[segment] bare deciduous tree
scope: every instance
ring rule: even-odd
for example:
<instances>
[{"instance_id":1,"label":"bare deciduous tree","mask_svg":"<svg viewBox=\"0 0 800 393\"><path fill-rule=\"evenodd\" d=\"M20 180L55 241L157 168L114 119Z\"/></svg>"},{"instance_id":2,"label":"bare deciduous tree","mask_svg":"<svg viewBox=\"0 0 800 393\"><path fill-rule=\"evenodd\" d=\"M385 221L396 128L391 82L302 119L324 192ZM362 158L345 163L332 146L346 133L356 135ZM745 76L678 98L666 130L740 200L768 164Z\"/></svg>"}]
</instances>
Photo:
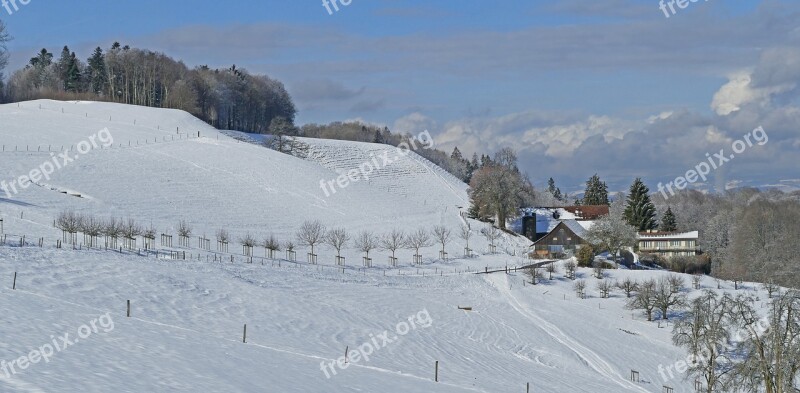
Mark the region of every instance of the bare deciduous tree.
<instances>
[{"instance_id":1,"label":"bare deciduous tree","mask_svg":"<svg viewBox=\"0 0 800 393\"><path fill-rule=\"evenodd\" d=\"M656 307L656 284L655 280L651 279L640 284L636 294L633 298L629 298L628 302L626 306L628 309L635 310L643 310L646 314L648 321L652 321L652 317L653 311Z\"/></svg>"},{"instance_id":2,"label":"bare deciduous tree","mask_svg":"<svg viewBox=\"0 0 800 393\"><path fill-rule=\"evenodd\" d=\"M543 273L541 271L539 267L533 266L527 269L527 274L531 280L531 284L536 285L540 282L543 277Z\"/></svg>"},{"instance_id":3,"label":"bare deciduous tree","mask_svg":"<svg viewBox=\"0 0 800 393\"><path fill-rule=\"evenodd\" d=\"M585 293L586 289L586 285L587 285L585 280L579 280L574 283L574 287L573 287L575 291L577 296L581 299L585 299L586 295Z\"/></svg>"},{"instance_id":4,"label":"bare deciduous tree","mask_svg":"<svg viewBox=\"0 0 800 393\"><path fill-rule=\"evenodd\" d=\"M190 237L192 234L192 229L190 225L184 220L180 220L178 224L177 231L179 236L184 237Z\"/></svg>"},{"instance_id":5,"label":"bare deciduous tree","mask_svg":"<svg viewBox=\"0 0 800 393\"><path fill-rule=\"evenodd\" d=\"M633 292L635 292L638 288L638 283L630 277L627 277L621 281L617 282L616 286L625 293L627 298L630 298Z\"/></svg>"},{"instance_id":6,"label":"bare deciduous tree","mask_svg":"<svg viewBox=\"0 0 800 393\"><path fill-rule=\"evenodd\" d=\"M684 306L686 303L686 296L675 290L673 276L666 278L662 277L657 281L654 293L655 306L660 310L662 319L669 319L668 313L671 308Z\"/></svg>"},{"instance_id":7,"label":"bare deciduous tree","mask_svg":"<svg viewBox=\"0 0 800 393\"><path fill-rule=\"evenodd\" d=\"M557 272L557 268L555 264L554 263L550 263L546 265L546 268L545 268L549 275L549 278L547 279L552 280L553 278L553 274Z\"/></svg>"},{"instance_id":8,"label":"bare deciduous tree","mask_svg":"<svg viewBox=\"0 0 800 393\"><path fill-rule=\"evenodd\" d=\"M679 293L685 289L685 280L680 275L674 274L669 276L667 280L669 284L672 293Z\"/></svg>"},{"instance_id":9,"label":"bare deciduous tree","mask_svg":"<svg viewBox=\"0 0 800 393\"><path fill-rule=\"evenodd\" d=\"M416 231L411 233L407 238L407 246L415 250L415 256L417 259L416 263L421 263L421 259L420 249L426 247L432 246L432 242L429 234L426 230L421 228Z\"/></svg>"},{"instance_id":10,"label":"bare deciduous tree","mask_svg":"<svg viewBox=\"0 0 800 393\"><path fill-rule=\"evenodd\" d=\"M495 246L495 241L500 237L502 232L497 228L493 226L489 225L481 230L481 234L490 242L490 245L493 249Z\"/></svg>"},{"instance_id":11,"label":"bare deciduous tree","mask_svg":"<svg viewBox=\"0 0 800 393\"><path fill-rule=\"evenodd\" d=\"M741 361L736 364L732 376L730 385L749 392L790 393L798 391L798 372L800 372L800 314L800 292L789 291L773 300L770 310L765 318L755 309L753 299L741 295L735 299L732 312L734 324L739 328L741 340L735 350L740 356Z\"/></svg>"},{"instance_id":12,"label":"bare deciduous tree","mask_svg":"<svg viewBox=\"0 0 800 393\"><path fill-rule=\"evenodd\" d=\"M345 229L341 228L336 228L328 231L325 235L324 242L335 249L337 252L337 258L341 258L341 251L347 244L351 238Z\"/></svg>"},{"instance_id":13,"label":"bare deciduous tree","mask_svg":"<svg viewBox=\"0 0 800 393\"><path fill-rule=\"evenodd\" d=\"M731 322L733 299L727 294L718 297L714 292L707 290L699 297L693 300L686 315L675 323L672 334L672 341L676 346L687 348L691 360L688 365L687 378L701 378L704 382L704 390L708 393L726 391L725 377L733 371L734 359L728 350L728 343L731 339Z\"/></svg>"},{"instance_id":14,"label":"bare deciduous tree","mask_svg":"<svg viewBox=\"0 0 800 393\"><path fill-rule=\"evenodd\" d=\"M326 232L324 227L321 222L314 220L316 221L307 221L302 224L296 235L297 239L301 245L309 246L311 249L311 254L314 254L314 250L316 245L321 243L324 240Z\"/></svg>"},{"instance_id":15,"label":"bare deciduous tree","mask_svg":"<svg viewBox=\"0 0 800 393\"><path fill-rule=\"evenodd\" d=\"M462 225L461 224L460 229L458 234L461 239L465 241L465 257L469 257L471 253L471 249L469 247L469 241L472 235L472 231L468 225Z\"/></svg>"},{"instance_id":16,"label":"bare deciduous tree","mask_svg":"<svg viewBox=\"0 0 800 393\"><path fill-rule=\"evenodd\" d=\"M393 229L390 233L383 235L380 240L380 248L387 251L391 251L392 255L392 261L396 261L396 257L395 255L397 250L403 248L406 244L407 241L405 233L402 231L397 229Z\"/></svg>"},{"instance_id":17,"label":"bare deciduous tree","mask_svg":"<svg viewBox=\"0 0 800 393\"><path fill-rule=\"evenodd\" d=\"M596 283L597 288L600 293L601 298L608 298L611 290L613 288L613 284L608 280L601 280Z\"/></svg>"},{"instance_id":18,"label":"bare deciduous tree","mask_svg":"<svg viewBox=\"0 0 800 393\"><path fill-rule=\"evenodd\" d=\"M266 250L268 250L268 258L274 258L274 252L281 250L281 244L274 235L270 235L270 236L264 239L261 245Z\"/></svg>"},{"instance_id":19,"label":"bare deciduous tree","mask_svg":"<svg viewBox=\"0 0 800 393\"><path fill-rule=\"evenodd\" d=\"M366 231L362 231L355 237L354 244L356 248L365 253L365 258L369 258L369 253L374 249L378 248L379 244L379 239L372 232Z\"/></svg>"},{"instance_id":20,"label":"bare deciduous tree","mask_svg":"<svg viewBox=\"0 0 800 393\"><path fill-rule=\"evenodd\" d=\"M218 242L225 243L229 242L230 238L230 235L228 231L224 229L219 229L216 233L216 238Z\"/></svg>"},{"instance_id":21,"label":"bare deciduous tree","mask_svg":"<svg viewBox=\"0 0 800 393\"><path fill-rule=\"evenodd\" d=\"M434 237L439 243L442 247L441 252L442 257L446 256L445 248L447 244L451 239L452 231L446 227L442 225L434 226L432 233Z\"/></svg>"}]
</instances>

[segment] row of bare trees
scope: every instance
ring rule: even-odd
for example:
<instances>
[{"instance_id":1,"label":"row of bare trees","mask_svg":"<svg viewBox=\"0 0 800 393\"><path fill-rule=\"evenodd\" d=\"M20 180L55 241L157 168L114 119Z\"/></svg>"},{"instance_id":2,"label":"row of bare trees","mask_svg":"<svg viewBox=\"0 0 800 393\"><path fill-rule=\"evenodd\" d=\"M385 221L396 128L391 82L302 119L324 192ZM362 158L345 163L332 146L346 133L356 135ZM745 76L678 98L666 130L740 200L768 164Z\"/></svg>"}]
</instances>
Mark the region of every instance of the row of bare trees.
<instances>
[{"instance_id":1,"label":"row of bare trees","mask_svg":"<svg viewBox=\"0 0 800 393\"><path fill-rule=\"evenodd\" d=\"M322 244L328 245L336 251L337 263L340 259L342 250L351 245L363 253L366 262L370 260L370 253L374 250L391 251L391 263L396 264L397 259L396 252L402 249L413 249L415 263L421 263L421 249L437 244L441 246L440 258L447 258L446 248L454 238L453 230L441 225L434 226L430 231L423 228L407 233L396 228L381 236L367 230L359 232L353 236L344 228L327 229L320 221L305 221L295 234L295 240L301 245L310 247L310 254L315 255L316 247ZM134 248L138 237L145 239L145 248L151 247L157 233L154 226L144 227L132 219L119 219L113 218L103 219L70 211L59 213L55 221L55 226L62 230L63 242L77 244L78 233L84 233L84 243L91 247L95 247L100 236L106 236L106 246L115 248L118 240L122 238L124 248ZM252 256L252 250L256 247L263 247L268 258L274 258L276 252L284 250L293 253L296 247L294 240L281 241L272 233L260 241L249 232L235 240L242 245L245 254ZM180 220L176 226L181 246L189 247L189 239L193 233L193 227L185 220ZM230 233L225 229L220 229L214 234L219 247L224 250L233 239ZM493 245L502 234L497 228L489 227L479 232ZM466 226L462 226L457 235L466 242L466 251L470 253L469 242L474 232Z\"/></svg>"},{"instance_id":2,"label":"row of bare trees","mask_svg":"<svg viewBox=\"0 0 800 393\"><path fill-rule=\"evenodd\" d=\"M435 226L429 231L423 228L418 229L409 233L396 228L381 236L369 231L362 231L358 233L354 237L343 228L326 229L322 222L316 221L305 221L295 235L299 244L310 248L310 254L315 255L315 248L321 244L325 244L337 251L337 262L341 257L341 251L351 244L364 254L365 261L369 259L370 252L377 249L391 252L391 260L393 264L397 262L396 251L403 249L409 249L414 250L415 263L421 263L420 249L435 245L434 241L441 246L440 258L447 258L446 247L454 238L452 230L442 225ZM469 241L472 236L472 232L467 226L463 226L458 233L459 237L466 241L466 249L469 250ZM495 228L491 228L495 230L486 230L482 232L493 245L496 239L500 237L500 231Z\"/></svg>"},{"instance_id":3,"label":"row of bare trees","mask_svg":"<svg viewBox=\"0 0 800 393\"><path fill-rule=\"evenodd\" d=\"M133 219L106 218L102 219L89 215L69 211L59 213L55 221L55 226L62 231L62 241L71 244L77 244L78 233L82 233L84 237L84 243L89 247L99 247L98 240L101 236L105 237L105 247L116 248L119 239L123 239L123 246L130 249L135 247L137 237L141 236L145 241L147 247L152 245L156 235L156 230L152 225L145 227L139 224Z\"/></svg>"}]
</instances>

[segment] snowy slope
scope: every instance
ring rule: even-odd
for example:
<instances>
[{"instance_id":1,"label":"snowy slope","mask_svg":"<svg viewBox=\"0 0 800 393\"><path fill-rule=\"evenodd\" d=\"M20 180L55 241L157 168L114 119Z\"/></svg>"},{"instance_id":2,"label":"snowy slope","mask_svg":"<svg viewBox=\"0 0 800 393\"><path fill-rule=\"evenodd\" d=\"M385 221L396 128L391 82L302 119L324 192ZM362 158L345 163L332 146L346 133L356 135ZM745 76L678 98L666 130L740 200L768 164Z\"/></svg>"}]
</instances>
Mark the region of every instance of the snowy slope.
<instances>
[{"instance_id":1,"label":"snowy slope","mask_svg":"<svg viewBox=\"0 0 800 393\"><path fill-rule=\"evenodd\" d=\"M146 225L152 224L159 230L173 233L177 220L186 219L193 226L195 234L210 237L220 228L227 228L236 239L249 232L260 238L273 233L284 240L292 238L299 224L305 220L318 219L329 227L342 226L354 233L361 230L383 233L395 227L409 231L441 224L456 229L463 221L459 213L466 202L466 186L415 154L400 157L388 166L381 167L369 181L353 182L327 197L319 183L334 180L349 166L357 166L366 157L388 146L350 142L312 140L315 160L302 160L228 137L183 112L103 103L76 103L41 100L0 106L0 136L4 151L0 155L0 180L10 181L37 168L63 148L76 155L75 146L105 127L113 138L114 146L90 151L63 169L55 172L50 180L43 180L0 204L1 214L11 219L24 211L31 223L15 223L21 233L38 237L57 212L69 209L101 216L134 217ZM475 238L475 245L485 247L485 241ZM526 244L520 238L516 247Z\"/></svg>"},{"instance_id":2,"label":"snowy slope","mask_svg":"<svg viewBox=\"0 0 800 393\"><path fill-rule=\"evenodd\" d=\"M80 327L108 312L115 328L99 331L64 350L5 379L0 369L0 392L185 392L522 392L528 382L533 392L660 392L662 384L674 387L676 392L691 392L691 381L662 377L658 367L672 365L686 355L670 344L670 326L644 321L642 316L624 309L624 295L616 292L611 299L577 299L562 272L538 287L523 284L523 272L472 274L464 271L531 263L516 256L530 242L506 236L495 255L484 255L487 242L478 233L481 224L470 221L474 234L469 244L480 256L470 259L436 260L437 246L426 247L423 267L410 266L410 250L399 251L401 268L388 268L384 251L372 251L376 267L358 270L360 252L347 247L348 269L334 268L331 249L320 247L320 265L258 259L252 263L214 261L215 253L184 247L168 248L186 252L191 260L175 260L144 253L54 249L60 232L51 227L55 214L68 208L98 216L130 217L174 235L177 220L188 219L199 236L225 227L237 237L249 232L259 237L272 233L290 240L302 220L319 219L327 225L383 233L395 227L408 231L443 224L455 230L464 221L459 213L466 203L465 186L416 155L403 156L370 174L369 181L357 181L327 197L318 185L358 167L388 147L382 145L308 139L312 155L305 161L221 134L183 112L101 103L65 103L47 100L0 106L0 180L9 180L38 167L64 145L66 150L107 127L115 145L89 152L50 178L9 198L0 194L0 212L8 242L0 248L0 359L8 363L66 333L76 334ZM380 337L384 331L399 338L373 352L368 361L351 359L351 366L328 379L319 366ZM424 311L430 318L404 335L397 335L397 327ZM631 276L639 280L666 273L614 271L610 280ZM23 234L28 241L44 236L44 246L12 247ZM459 256L464 242L455 236L447 251ZM641 372L641 383L628 382L631 368ZM132 300L133 318L125 318L125 300ZM433 382L435 361L440 361L440 383ZM592 297L596 282L583 270ZM247 343L241 343L244 323L247 327ZM15 271L17 290L10 290ZM469 313L458 306L474 307Z\"/></svg>"},{"instance_id":3,"label":"snowy slope","mask_svg":"<svg viewBox=\"0 0 800 393\"><path fill-rule=\"evenodd\" d=\"M115 329L98 333L53 356L49 363L38 363L8 379L0 379L0 392L73 391L104 392L177 391L240 392L471 392L522 391L529 382L533 392L660 392L663 384L674 387L676 393L693 391L680 377L663 379L658 370L686 357L669 343L670 326L644 321L643 317L623 309L624 295L616 292L611 299L598 299L590 278L590 299L578 300L561 274L540 286L523 285L522 273L466 274L421 277L338 271L303 265L297 266L160 260L104 252L0 247L0 276L7 283L17 271L17 291L4 284L0 291L1 325L0 360L11 361L50 341L50 337L77 332L80 326L108 312ZM361 360L327 379L319 363L330 362L388 330L394 338L397 324L425 310L431 325L420 326L374 352L368 361ZM615 271L609 279L631 275L639 279L664 273ZM627 381L631 368L641 372L641 383ZM434 361L440 361L440 383L433 383ZM132 318L125 318L125 302L132 299ZM241 343L244 323L248 323L247 344ZM473 306L473 312L458 311L457 306ZM710 279L702 284L708 289L717 285Z\"/></svg>"}]
</instances>

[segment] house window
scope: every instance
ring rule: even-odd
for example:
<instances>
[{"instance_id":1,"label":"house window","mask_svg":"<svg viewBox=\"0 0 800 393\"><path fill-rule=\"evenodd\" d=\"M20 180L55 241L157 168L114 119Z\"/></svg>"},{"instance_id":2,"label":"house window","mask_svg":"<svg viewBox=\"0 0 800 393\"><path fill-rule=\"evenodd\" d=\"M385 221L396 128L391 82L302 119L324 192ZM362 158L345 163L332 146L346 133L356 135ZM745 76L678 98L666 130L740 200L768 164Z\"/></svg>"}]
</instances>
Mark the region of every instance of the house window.
<instances>
[{"instance_id":1,"label":"house window","mask_svg":"<svg viewBox=\"0 0 800 393\"><path fill-rule=\"evenodd\" d=\"M671 246L676 247L681 245L681 241L679 240L673 240L669 243L671 243Z\"/></svg>"}]
</instances>

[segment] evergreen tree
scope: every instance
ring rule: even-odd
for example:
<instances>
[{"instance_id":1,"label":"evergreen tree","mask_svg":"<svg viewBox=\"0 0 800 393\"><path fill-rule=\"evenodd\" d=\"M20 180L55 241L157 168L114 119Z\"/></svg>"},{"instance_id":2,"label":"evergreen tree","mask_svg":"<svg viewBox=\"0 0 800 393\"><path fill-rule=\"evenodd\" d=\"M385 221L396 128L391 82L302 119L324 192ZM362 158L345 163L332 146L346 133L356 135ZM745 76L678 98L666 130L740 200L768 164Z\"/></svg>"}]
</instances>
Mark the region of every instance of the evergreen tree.
<instances>
[{"instance_id":1,"label":"evergreen tree","mask_svg":"<svg viewBox=\"0 0 800 393\"><path fill-rule=\"evenodd\" d=\"M677 230L676 218L671 209L669 206L667 210L661 220L660 230L667 232L673 232Z\"/></svg>"},{"instance_id":2,"label":"evergreen tree","mask_svg":"<svg viewBox=\"0 0 800 393\"><path fill-rule=\"evenodd\" d=\"M29 62L31 66L42 69L50 65L52 62L53 55L46 50L48 49L43 48L36 57L31 58Z\"/></svg>"},{"instance_id":3,"label":"evergreen tree","mask_svg":"<svg viewBox=\"0 0 800 393\"><path fill-rule=\"evenodd\" d=\"M555 186L554 178L550 177L548 181L548 191L556 200L561 201L565 201L566 199L559 188Z\"/></svg>"},{"instance_id":4,"label":"evergreen tree","mask_svg":"<svg viewBox=\"0 0 800 393\"><path fill-rule=\"evenodd\" d=\"M88 60L88 67L87 76L89 80L91 91L96 94L100 94L105 91L106 83L106 71L104 55L101 48L97 47L90 58Z\"/></svg>"},{"instance_id":5,"label":"evergreen tree","mask_svg":"<svg viewBox=\"0 0 800 393\"><path fill-rule=\"evenodd\" d=\"M80 63L77 58L74 52L72 52L67 70L64 81L64 87L65 91L72 92L78 91L80 84L81 78Z\"/></svg>"},{"instance_id":6,"label":"evergreen tree","mask_svg":"<svg viewBox=\"0 0 800 393\"><path fill-rule=\"evenodd\" d=\"M375 133L373 141L373 143L385 144L385 141L382 134L380 130L376 130Z\"/></svg>"},{"instance_id":7,"label":"evergreen tree","mask_svg":"<svg viewBox=\"0 0 800 393\"><path fill-rule=\"evenodd\" d=\"M470 163L472 171L479 169L480 165L480 164L477 153L473 153L473 155Z\"/></svg>"},{"instance_id":8,"label":"evergreen tree","mask_svg":"<svg viewBox=\"0 0 800 393\"><path fill-rule=\"evenodd\" d=\"M606 183L601 181L598 175L594 174L586 183L586 187L582 204L585 205L609 205L608 190Z\"/></svg>"},{"instance_id":9,"label":"evergreen tree","mask_svg":"<svg viewBox=\"0 0 800 393\"><path fill-rule=\"evenodd\" d=\"M65 91L68 78L68 74L70 70L72 62L72 53L69 49L68 46L64 46L55 67L56 69L57 75L64 83Z\"/></svg>"},{"instance_id":10,"label":"evergreen tree","mask_svg":"<svg viewBox=\"0 0 800 393\"><path fill-rule=\"evenodd\" d=\"M457 146L456 146L451 154L450 158L454 160L460 161L459 162L464 160L462 155L460 151Z\"/></svg>"},{"instance_id":11,"label":"evergreen tree","mask_svg":"<svg viewBox=\"0 0 800 393\"><path fill-rule=\"evenodd\" d=\"M643 231L657 228L657 224L655 219L656 211L654 204L650 201L649 188L644 184L640 178L637 178L631 186L629 195L627 199L627 205L624 211L623 215L627 222L638 230Z\"/></svg>"}]
</instances>

